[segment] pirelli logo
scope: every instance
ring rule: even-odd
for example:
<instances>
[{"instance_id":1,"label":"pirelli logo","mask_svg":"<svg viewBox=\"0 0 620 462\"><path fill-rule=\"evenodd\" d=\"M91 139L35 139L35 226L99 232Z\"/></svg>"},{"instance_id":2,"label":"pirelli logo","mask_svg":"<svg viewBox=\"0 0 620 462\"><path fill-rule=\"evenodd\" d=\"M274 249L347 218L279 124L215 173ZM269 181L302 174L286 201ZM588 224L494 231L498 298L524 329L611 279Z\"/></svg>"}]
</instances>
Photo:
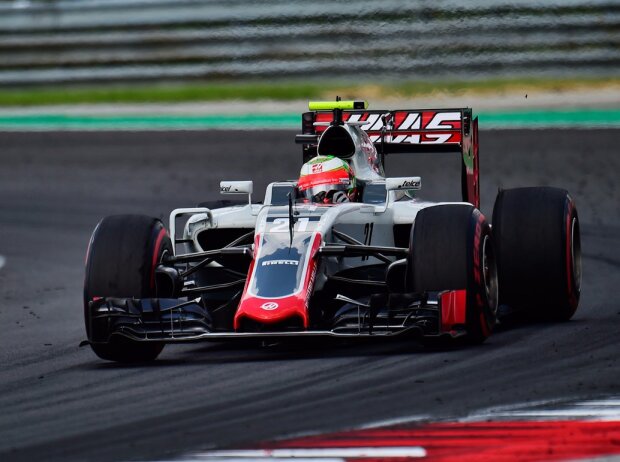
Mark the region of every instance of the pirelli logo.
<instances>
[{"instance_id":1,"label":"pirelli logo","mask_svg":"<svg viewBox=\"0 0 620 462\"><path fill-rule=\"evenodd\" d=\"M263 266L282 265L297 266L299 265L299 261L295 260L291 260L279 259L277 260L273 260L263 261L261 265Z\"/></svg>"}]
</instances>

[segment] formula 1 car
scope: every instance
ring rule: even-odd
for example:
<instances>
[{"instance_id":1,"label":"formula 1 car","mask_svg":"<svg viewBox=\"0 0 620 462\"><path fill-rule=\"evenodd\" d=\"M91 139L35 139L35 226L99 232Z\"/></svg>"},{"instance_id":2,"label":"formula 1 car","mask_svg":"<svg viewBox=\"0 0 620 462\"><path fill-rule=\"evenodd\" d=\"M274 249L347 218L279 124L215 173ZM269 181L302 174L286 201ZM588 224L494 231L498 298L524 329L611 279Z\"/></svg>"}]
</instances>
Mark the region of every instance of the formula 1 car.
<instances>
[{"instance_id":1,"label":"formula 1 car","mask_svg":"<svg viewBox=\"0 0 620 462\"><path fill-rule=\"evenodd\" d=\"M84 301L87 342L101 359L124 362L155 360L166 343L235 339L279 339L297 337L379 338L410 335L424 341L442 340L481 343L492 333L500 304L547 319L568 320L576 310L580 293L581 268L579 223L575 204L566 191L546 186L500 190L493 209L492 226L480 211L478 122L470 109L368 110L365 101L310 103L310 111L302 114L302 133L295 138L302 147L304 163L322 155L336 156L349 164L357 180L357 200L339 203L312 202L302 196L296 181L277 181L268 185L263 203L251 203L252 181L221 181L221 194L248 194L247 203L178 209L171 212L168 231L158 219L135 215L109 216L96 225L87 250ZM419 152L456 153L462 158L462 202L428 202L418 198L422 178L416 176L384 177L385 156L400 153L414 155Z\"/></svg>"}]
</instances>

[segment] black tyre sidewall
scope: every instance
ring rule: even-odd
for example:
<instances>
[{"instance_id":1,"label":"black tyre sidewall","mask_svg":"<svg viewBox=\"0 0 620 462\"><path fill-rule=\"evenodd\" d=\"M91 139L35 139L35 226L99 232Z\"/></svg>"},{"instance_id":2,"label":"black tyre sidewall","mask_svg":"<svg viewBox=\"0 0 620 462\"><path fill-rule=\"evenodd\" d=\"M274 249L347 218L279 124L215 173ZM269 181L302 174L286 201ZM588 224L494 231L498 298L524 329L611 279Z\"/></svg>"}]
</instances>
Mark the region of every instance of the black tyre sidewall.
<instances>
[{"instance_id":1,"label":"black tyre sidewall","mask_svg":"<svg viewBox=\"0 0 620 462\"><path fill-rule=\"evenodd\" d=\"M117 215L104 218L93 231L87 252L84 291L84 311L87 335L91 341L89 302L95 297L120 297L147 298L156 296L155 269L165 252L172 252L172 244L163 224L158 219L137 215ZM141 343L112 334L105 344L90 344L96 354L104 359L122 362L133 362L154 359L163 349L164 343Z\"/></svg>"},{"instance_id":2,"label":"black tyre sidewall","mask_svg":"<svg viewBox=\"0 0 620 462\"><path fill-rule=\"evenodd\" d=\"M467 293L466 314L466 340L470 343L482 343L491 333L496 321L496 305L490 306L486 295L483 262L483 245L485 237L494 254L494 246L490 226L481 212L470 205L462 204L451 204L435 206L423 209L417 215L411 234L410 251L408 256L406 281L407 290L416 292L466 289Z\"/></svg>"},{"instance_id":3,"label":"black tyre sidewall","mask_svg":"<svg viewBox=\"0 0 620 462\"><path fill-rule=\"evenodd\" d=\"M416 216L411 232L407 268L407 289L412 292L429 291L437 291L451 289L465 289L467 285L467 268L469 264L467 257L467 250L470 240L470 218L474 207L470 205L456 205L450 204L428 207L420 210Z\"/></svg>"},{"instance_id":4,"label":"black tyre sidewall","mask_svg":"<svg viewBox=\"0 0 620 462\"><path fill-rule=\"evenodd\" d=\"M579 253L580 241L579 224L576 206L566 190L548 187L533 187L499 191L493 213L493 232L497 245L500 303L522 311L533 318L554 321L562 321L570 319L576 311L580 296L580 286L578 282L571 251L574 245ZM575 242L572 241L573 219L575 223Z\"/></svg>"}]
</instances>

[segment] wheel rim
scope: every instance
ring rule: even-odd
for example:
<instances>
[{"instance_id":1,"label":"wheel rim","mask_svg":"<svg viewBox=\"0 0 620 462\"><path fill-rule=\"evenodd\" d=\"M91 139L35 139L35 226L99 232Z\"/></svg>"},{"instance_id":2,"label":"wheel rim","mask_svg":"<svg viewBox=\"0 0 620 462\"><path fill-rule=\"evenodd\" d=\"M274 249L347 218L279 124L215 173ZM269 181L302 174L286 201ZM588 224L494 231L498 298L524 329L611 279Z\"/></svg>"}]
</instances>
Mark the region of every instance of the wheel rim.
<instances>
[{"instance_id":1,"label":"wheel rim","mask_svg":"<svg viewBox=\"0 0 620 462\"><path fill-rule=\"evenodd\" d=\"M485 235L483 243L483 248L482 263L485 294L488 306L494 316L496 314L498 303L498 284L497 269L494 251L492 243L490 241L490 235Z\"/></svg>"},{"instance_id":2,"label":"wheel rim","mask_svg":"<svg viewBox=\"0 0 620 462\"><path fill-rule=\"evenodd\" d=\"M574 285L577 292L580 292L581 278L581 256L580 237L580 233L579 224L576 217L572 218L571 231L571 245L570 247L571 253L572 273Z\"/></svg>"}]
</instances>

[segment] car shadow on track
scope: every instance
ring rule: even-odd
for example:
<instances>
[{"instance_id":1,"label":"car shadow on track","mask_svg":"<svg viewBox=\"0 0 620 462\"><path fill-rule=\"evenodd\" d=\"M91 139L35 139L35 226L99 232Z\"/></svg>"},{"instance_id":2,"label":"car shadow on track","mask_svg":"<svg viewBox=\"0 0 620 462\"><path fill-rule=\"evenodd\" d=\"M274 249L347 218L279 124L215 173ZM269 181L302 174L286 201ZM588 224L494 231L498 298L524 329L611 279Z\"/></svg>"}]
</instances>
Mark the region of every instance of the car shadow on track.
<instances>
[{"instance_id":1,"label":"car shadow on track","mask_svg":"<svg viewBox=\"0 0 620 462\"><path fill-rule=\"evenodd\" d=\"M335 358L351 358L422 355L427 356L437 355L439 360L444 360L444 353L455 359L507 347L506 343L518 343L524 340L520 337L529 335L534 331L550 329L570 329L579 328L587 321L579 319L561 323L534 321L530 318L515 315L504 319L495 329L494 335L482 345L469 345L463 342L428 342L424 344L415 338L369 339L353 339L349 340L321 338L290 339L283 341L236 340L189 345L171 345L166 348L159 359L149 362L125 364L95 360L80 367L94 370L145 367L162 367L250 363L290 360L295 361Z\"/></svg>"},{"instance_id":2,"label":"car shadow on track","mask_svg":"<svg viewBox=\"0 0 620 462\"><path fill-rule=\"evenodd\" d=\"M459 351L467 351L494 348L490 343L476 346L462 345L438 345L426 346L412 339L368 340L347 341L323 340L305 341L293 341L270 343L237 341L233 342L211 343L191 348L167 352L173 357L166 358L166 349L160 359L151 362L130 364L103 362L90 363L84 367L92 370L115 368L191 366L203 364L207 365L241 363L253 363L289 360L296 361L335 358L356 358L390 356L409 356L413 354L433 355L449 352L453 354Z\"/></svg>"}]
</instances>

